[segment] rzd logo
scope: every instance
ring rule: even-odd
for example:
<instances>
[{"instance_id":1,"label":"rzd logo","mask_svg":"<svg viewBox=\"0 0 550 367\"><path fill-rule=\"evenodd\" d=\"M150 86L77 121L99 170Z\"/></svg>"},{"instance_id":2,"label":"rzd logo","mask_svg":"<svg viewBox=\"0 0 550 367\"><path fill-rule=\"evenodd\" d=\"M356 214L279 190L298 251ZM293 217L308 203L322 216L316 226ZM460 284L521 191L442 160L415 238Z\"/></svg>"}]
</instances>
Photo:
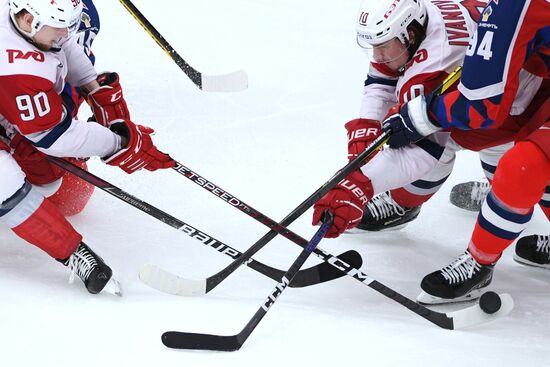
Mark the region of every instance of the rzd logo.
<instances>
[{"instance_id":1,"label":"rzd logo","mask_svg":"<svg viewBox=\"0 0 550 367\"><path fill-rule=\"evenodd\" d=\"M34 51L32 51L24 52L20 50L8 49L6 51L8 55L8 62L13 64L15 60L18 59L28 60L30 58L38 62L44 62L45 58L44 54L42 52Z\"/></svg>"}]
</instances>

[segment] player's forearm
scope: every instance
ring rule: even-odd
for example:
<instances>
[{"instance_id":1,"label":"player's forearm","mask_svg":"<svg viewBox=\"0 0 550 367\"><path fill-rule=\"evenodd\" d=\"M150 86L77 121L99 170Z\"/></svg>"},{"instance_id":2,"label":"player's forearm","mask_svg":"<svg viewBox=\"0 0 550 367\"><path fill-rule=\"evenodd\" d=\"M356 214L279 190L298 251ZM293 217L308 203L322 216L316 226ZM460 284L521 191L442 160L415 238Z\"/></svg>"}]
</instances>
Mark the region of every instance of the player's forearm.
<instances>
[{"instance_id":1,"label":"player's forearm","mask_svg":"<svg viewBox=\"0 0 550 367\"><path fill-rule=\"evenodd\" d=\"M121 138L107 128L95 123L88 123L77 120L73 120L70 127L48 148L38 148L43 152L49 155L60 157L72 157L83 158L95 156L103 157L111 155L121 149Z\"/></svg>"},{"instance_id":2,"label":"player's forearm","mask_svg":"<svg viewBox=\"0 0 550 367\"><path fill-rule=\"evenodd\" d=\"M90 92L95 90L99 88L100 86L98 82L94 78L94 80L81 86L80 88L87 94Z\"/></svg>"}]
</instances>

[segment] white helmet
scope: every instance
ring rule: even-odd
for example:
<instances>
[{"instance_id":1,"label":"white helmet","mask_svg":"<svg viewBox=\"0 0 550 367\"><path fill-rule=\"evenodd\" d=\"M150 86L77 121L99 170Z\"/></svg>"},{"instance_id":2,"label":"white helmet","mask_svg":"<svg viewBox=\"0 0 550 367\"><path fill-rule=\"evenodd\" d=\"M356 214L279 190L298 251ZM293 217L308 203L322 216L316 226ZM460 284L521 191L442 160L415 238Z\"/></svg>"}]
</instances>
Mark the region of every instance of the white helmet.
<instances>
[{"instance_id":1,"label":"white helmet","mask_svg":"<svg viewBox=\"0 0 550 367\"><path fill-rule=\"evenodd\" d=\"M422 26L426 23L427 15L426 9L423 0L364 0L360 8L356 25L357 37L357 41L360 46L364 48L370 47L374 44L381 44L396 37L400 40L402 44L407 45L409 41L409 37L407 28L415 19Z\"/></svg>"},{"instance_id":2,"label":"white helmet","mask_svg":"<svg viewBox=\"0 0 550 367\"><path fill-rule=\"evenodd\" d=\"M10 8L10 15L16 27L15 15L22 10L27 10L34 18L32 23L30 32L25 32L18 27L19 31L31 39L44 25L56 28L68 28L70 34L75 33L79 27L83 5L81 0L10 0L9 4Z\"/></svg>"}]
</instances>

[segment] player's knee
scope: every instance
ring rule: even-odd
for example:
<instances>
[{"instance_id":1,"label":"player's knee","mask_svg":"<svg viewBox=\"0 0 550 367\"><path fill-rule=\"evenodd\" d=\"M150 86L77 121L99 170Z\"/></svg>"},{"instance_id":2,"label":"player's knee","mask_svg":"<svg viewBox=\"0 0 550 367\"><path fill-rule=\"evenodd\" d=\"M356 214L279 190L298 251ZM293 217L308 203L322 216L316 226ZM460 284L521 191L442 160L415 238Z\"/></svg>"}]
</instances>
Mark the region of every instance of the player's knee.
<instances>
[{"instance_id":1,"label":"player's knee","mask_svg":"<svg viewBox=\"0 0 550 367\"><path fill-rule=\"evenodd\" d=\"M2 204L14 195L25 183L25 175L17 163L9 153L5 151L0 151L0 204Z\"/></svg>"},{"instance_id":2,"label":"player's knee","mask_svg":"<svg viewBox=\"0 0 550 367\"><path fill-rule=\"evenodd\" d=\"M499 163L493 179L493 189L498 198L508 205L518 208L530 208L540 200L550 176L550 163L547 156L533 142L525 141L517 144L502 157Z\"/></svg>"}]
</instances>

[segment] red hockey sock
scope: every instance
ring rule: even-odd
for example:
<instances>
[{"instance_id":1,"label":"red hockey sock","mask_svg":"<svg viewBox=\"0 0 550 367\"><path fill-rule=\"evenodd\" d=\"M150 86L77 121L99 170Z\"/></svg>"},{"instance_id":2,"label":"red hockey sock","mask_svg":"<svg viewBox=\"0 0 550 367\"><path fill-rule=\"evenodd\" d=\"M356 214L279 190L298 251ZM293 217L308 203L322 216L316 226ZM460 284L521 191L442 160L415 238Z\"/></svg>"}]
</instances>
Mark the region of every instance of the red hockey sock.
<instances>
[{"instance_id":1,"label":"red hockey sock","mask_svg":"<svg viewBox=\"0 0 550 367\"><path fill-rule=\"evenodd\" d=\"M533 209L527 210L524 209L518 210L508 207L499 200L491 190L481 209L468 248L473 257L479 262L483 264L487 264L495 262L500 257L502 253L521 233L525 229L533 214Z\"/></svg>"},{"instance_id":2,"label":"red hockey sock","mask_svg":"<svg viewBox=\"0 0 550 367\"><path fill-rule=\"evenodd\" d=\"M500 255L521 233L525 228L533 213L533 207L543 196L548 181L550 177L550 162L545 154L533 142L525 141L517 144L504 155L500 161L493 180L493 190L488 196L480 213L468 248L474 257L481 263L490 263L496 261Z\"/></svg>"},{"instance_id":3,"label":"red hockey sock","mask_svg":"<svg viewBox=\"0 0 550 367\"><path fill-rule=\"evenodd\" d=\"M398 204L403 207L410 208L417 207L428 201L434 194L424 195L417 195L412 193L408 191L403 188L399 188L397 189L391 190L391 195L393 200Z\"/></svg>"},{"instance_id":4,"label":"red hockey sock","mask_svg":"<svg viewBox=\"0 0 550 367\"><path fill-rule=\"evenodd\" d=\"M43 250L55 259L66 259L73 253L82 239L81 235L77 233L70 223L63 217L55 206L45 199L40 206L24 221L12 229L18 236Z\"/></svg>"}]
</instances>

